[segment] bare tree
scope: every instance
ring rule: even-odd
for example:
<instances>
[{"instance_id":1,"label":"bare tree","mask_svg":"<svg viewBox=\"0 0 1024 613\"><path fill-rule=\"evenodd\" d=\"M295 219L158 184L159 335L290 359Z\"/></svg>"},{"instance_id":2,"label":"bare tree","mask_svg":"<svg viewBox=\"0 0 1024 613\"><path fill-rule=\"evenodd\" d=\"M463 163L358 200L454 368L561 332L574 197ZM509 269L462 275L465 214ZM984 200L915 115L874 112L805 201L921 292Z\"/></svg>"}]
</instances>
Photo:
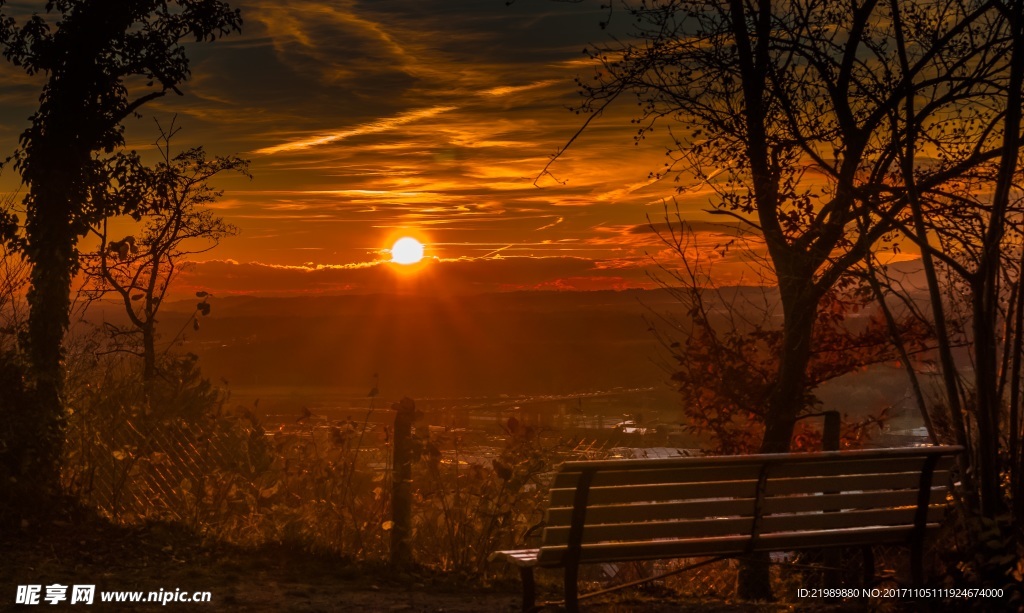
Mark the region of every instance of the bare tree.
<instances>
[{"instance_id":1,"label":"bare tree","mask_svg":"<svg viewBox=\"0 0 1024 613\"><path fill-rule=\"evenodd\" d=\"M592 79L579 79L588 118L569 144L585 132L590 122L625 95L637 103L638 140L662 126L672 135L671 161L657 173L716 191L711 211L737 219L763 236L779 292L783 318L778 366L763 398L766 426L761 452L788 451L797 418L808 402L809 371L823 300L874 251L894 244L902 216L910 211L916 193L928 193L962 180L1007 152L1003 144L984 138L1008 84L1014 40L999 2L946 0L923 6L916 2L865 0L839 3L816 0L756 1L643 0L619 4L634 21L633 36L591 49L591 56L599 67ZM767 597L767 574L742 581L744 597ZM929 152L929 163L912 163L913 182L901 170L907 149ZM902 54L893 42L902 36L908 45ZM902 35L894 29L898 23L907 28Z\"/></svg>"},{"instance_id":2,"label":"bare tree","mask_svg":"<svg viewBox=\"0 0 1024 613\"><path fill-rule=\"evenodd\" d=\"M804 407L814 332L820 303L837 283L898 229L893 220L908 208L907 190L897 180L896 165L907 127L891 120L908 91L929 101L915 113L918 124L939 124L953 112L964 118L971 102L990 96L986 82L1006 69L1001 59L1010 44L998 12L990 5L967 6L951 0L943 5L945 20L918 20L914 63L903 71L890 42L894 36L890 8L872 0L850 6L809 0L785 3L691 2L684 0L654 0L626 8L637 24L634 38L594 48L590 53L600 67L594 78L579 81L585 101L581 109L595 119L624 94L633 94L639 105L639 139L663 123L673 137L672 160L657 174L693 177L696 184L716 190L713 212L733 217L763 236L780 293L783 321L779 368L764 400L767 425L761 451L788 450L796 416ZM950 150L942 164L916 167L918 185L927 188L950 180L1001 154L998 148Z\"/></svg>"},{"instance_id":3,"label":"bare tree","mask_svg":"<svg viewBox=\"0 0 1024 613\"><path fill-rule=\"evenodd\" d=\"M227 223L207 207L222 196L208 184L216 175L226 172L237 172L248 176L248 162L234 157L216 157L209 160L202 148L192 148L172 156L172 139L180 131L173 124L166 130L160 127L160 136L156 144L161 160L154 168L138 173L136 180L145 181L144 202L140 207L142 227L138 236L128 235L116 240L111 237L110 219L105 219L89 230L98 238L99 246L96 252L83 258L87 279L85 289L90 298L98 298L112 294L123 305L128 321L127 327L106 323L115 349L135 353L143 359L143 379L149 383L157 373L157 330L158 316L172 282L191 256L211 250L225 237L237 234L237 228ZM196 313L206 316L210 311L207 292L199 292Z\"/></svg>"},{"instance_id":4,"label":"bare tree","mask_svg":"<svg viewBox=\"0 0 1024 613\"><path fill-rule=\"evenodd\" d=\"M1024 335L1024 195L1019 158L1024 97L1024 1L982 3L989 12L989 29L1002 42L976 59L991 66L984 93L944 124L923 120L921 111L931 100L907 90L892 120L904 124L906 137L897 156L910 210L898 222L903 233L918 245L928 286L931 320L936 336L945 397L944 405L933 408L939 421L949 424L954 440L967 449L961 487L971 550L963 566L988 585L1004 585L1020 593L1020 584L1013 577L1024 540L1024 462L1020 449L1024 428L1021 417ZM991 151L996 155L947 181L922 185L919 157L923 151L938 152L927 162L949 166L949 152L958 150ZM915 62L920 42L920 17L892 4L896 46L902 71ZM953 348L961 341L969 348L957 359ZM953 66L956 53L936 56Z\"/></svg>"},{"instance_id":5,"label":"bare tree","mask_svg":"<svg viewBox=\"0 0 1024 613\"><path fill-rule=\"evenodd\" d=\"M682 264L676 268L660 263L660 274L651 276L682 306L681 315L655 313L649 323L672 359L671 378L682 398L687 429L701 436L713 453L731 454L754 453L760 445L766 418L763 405L778 368L779 349L783 336L773 320L777 304L776 290L762 275L765 265L761 258L751 255L751 270L758 276L751 287L721 288L714 283L714 260L727 257L731 252L752 253L764 247L760 237L744 233L738 226L735 235L704 246L677 207L673 212L666 211L664 222L650 226ZM798 419L820 414L815 390L824 383L874 365L916 355L930 346L931 332L918 317L896 316L874 306L874 296L865 279L847 276L820 301L807 375L807 397ZM847 448L865 441L872 428L882 425L887 414L886 408L857 420L844 422L841 444ZM797 439L804 450L809 441L820 440L806 424ZM894 343L890 333L895 333L900 343Z\"/></svg>"}]
</instances>

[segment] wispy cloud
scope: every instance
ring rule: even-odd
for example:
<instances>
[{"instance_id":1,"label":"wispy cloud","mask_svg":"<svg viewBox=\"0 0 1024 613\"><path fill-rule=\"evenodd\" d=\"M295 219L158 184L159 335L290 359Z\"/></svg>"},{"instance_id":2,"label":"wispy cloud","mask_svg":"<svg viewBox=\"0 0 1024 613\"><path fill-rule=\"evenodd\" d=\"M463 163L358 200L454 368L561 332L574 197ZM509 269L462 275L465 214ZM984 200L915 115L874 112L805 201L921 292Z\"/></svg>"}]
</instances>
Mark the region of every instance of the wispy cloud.
<instances>
[{"instance_id":1,"label":"wispy cloud","mask_svg":"<svg viewBox=\"0 0 1024 613\"><path fill-rule=\"evenodd\" d=\"M458 107L450 106L436 106L406 112L395 116L384 118L359 125L351 128L290 141L276 145L258 149L254 153L267 155L285 152L300 151L323 145L334 143L352 137L390 131L405 125L432 117L453 110Z\"/></svg>"},{"instance_id":2,"label":"wispy cloud","mask_svg":"<svg viewBox=\"0 0 1024 613\"><path fill-rule=\"evenodd\" d=\"M536 229L537 231L546 230L554 227L560 224L564 221L564 217L558 217L554 222L547 224Z\"/></svg>"},{"instance_id":3,"label":"wispy cloud","mask_svg":"<svg viewBox=\"0 0 1024 613\"><path fill-rule=\"evenodd\" d=\"M558 84L564 83L558 79L548 79L545 80L518 86L501 86L495 87L482 91L481 95L499 97L515 94L520 94L524 92L543 88Z\"/></svg>"}]
</instances>

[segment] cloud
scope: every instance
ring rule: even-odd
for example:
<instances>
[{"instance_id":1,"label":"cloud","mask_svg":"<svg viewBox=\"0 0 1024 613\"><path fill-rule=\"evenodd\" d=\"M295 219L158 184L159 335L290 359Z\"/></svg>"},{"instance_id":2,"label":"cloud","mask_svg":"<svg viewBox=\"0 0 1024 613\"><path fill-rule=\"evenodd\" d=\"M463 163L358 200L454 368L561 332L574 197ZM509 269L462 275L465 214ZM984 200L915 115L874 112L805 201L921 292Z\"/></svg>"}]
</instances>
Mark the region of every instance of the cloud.
<instances>
[{"instance_id":1,"label":"cloud","mask_svg":"<svg viewBox=\"0 0 1024 613\"><path fill-rule=\"evenodd\" d=\"M507 96L513 94L520 94L525 92L543 88L562 83L562 81L557 79L549 79L524 85L516 86L503 86L495 87L482 91L481 94L485 96L494 96L498 97Z\"/></svg>"},{"instance_id":2,"label":"cloud","mask_svg":"<svg viewBox=\"0 0 1024 613\"><path fill-rule=\"evenodd\" d=\"M255 153L268 155L277 153L303 150L322 145L333 143L352 137L389 131L411 123L453 110L458 107L450 106L437 106L435 107L414 110L391 117L369 122L347 129L292 141L256 150Z\"/></svg>"},{"instance_id":3,"label":"cloud","mask_svg":"<svg viewBox=\"0 0 1024 613\"><path fill-rule=\"evenodd\" d=\"M298 295L304 294L387 293L447 295L533 289L622 289L628 285L639 286L650 285L641 269L627 270L598 267L589 259L574 257L493 257L482 258L432 259L411 267L380 261L359 265L329 265L287 266L256 262L241 263L233 260L214 260L196 263L181 274L175 290L188 294L200 289L218 294Z\"/></svg>"},{"instance_id":4,"label":"cloud","mask_svg":"<svg viewBox=\"0 0 1024 613\"><path fill-rule=\"evenodd\" d=\"M564 217L560 216L556 220L551 223L547 224L536 229L537 231L546 230L554 227L564 222Z\"/></svg>"}]
</instances>

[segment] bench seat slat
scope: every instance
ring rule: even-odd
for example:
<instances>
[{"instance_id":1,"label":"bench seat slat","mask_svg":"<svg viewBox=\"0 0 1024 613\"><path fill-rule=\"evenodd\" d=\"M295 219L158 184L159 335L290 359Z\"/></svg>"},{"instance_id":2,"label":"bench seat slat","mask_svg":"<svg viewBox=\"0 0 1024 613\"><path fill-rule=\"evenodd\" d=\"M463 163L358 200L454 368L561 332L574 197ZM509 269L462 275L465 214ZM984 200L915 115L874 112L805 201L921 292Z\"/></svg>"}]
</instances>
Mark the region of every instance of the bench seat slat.
<instances>
[{"instance_id":1,"label":"bench seat slat","mask_svg":"<svg viewBox=\"0 0 1024 613\"><path fill-rule=\"evenodd\" d=\"M593 476L592 487L606 486L627 485L638 483L657 484L752 480L758 479L761 469L761 463L701 466L694 467L682 466L655 468L622 468L600 470ZM861 474L878 474L921 471L925 460L923 456L895 459L889 457L857 459L850 461L824 459L813 462L772 465L769 474L771 478L856 475ZM565 470L558 473L551 485L555 488L575 488L581 472ZM953 457L942 457L938 463L936 470L949 470L953 461Z\"/></svg>"},{"instance_id":2,"label":"bench seat slat","mask_svg":"<svg viewBox=\"0 0 1024 613\"><path fill-rule=\"evenodd\" d=\"M592 506L587 509L587 523L624 523L632 521L650 521L676 519L699 519L710 517L753 516L755 502L753 498L736 498L725 500L707 500L676 502L642 503ZM566 526L571 522L572 507L550 507L546 515L546 526Z\"/></svg>"},{"instance_id":3,"label":"bench seat slat","mask_svg":"<svg viewBox=\"0 0 1024 613\"><path fill-rule=\"evenodd\" d=\"M531 549L509 550L495 551L488 557L488 561L492 562L497 561L505 561L519 567L531 567L536 566L538 562L539 548L533 548Z\"/></svg>"},{"instance_id":4,"label":"bench seat slat","mask_svg":"<svg viewBox=\"0 0 1024 613\"><path fill-rule=\"evenodd\" d=\"M768 479L766 486L766 497L786 495L862 491L916 489L920 487L920 469L916 472L904 472L875 475L854 475L831 477L817 477ZM933 483L947 483L949 476L948 471L934 471Z\"/></svg>"},{"instance_id":5,"label":"bench seat slat","mask_svg":"<svg viewBox=\"0 0 1024 613\"><path fill-rule=\"evenodd\" d=\"M656 521L608 524L587 524L583 531L582 543L591 543L669 539L697 539L709 537L750 534L753 529L753 517L740 518L719 518L679 521ZM761 538L770 534L797 532L812 530L828 530L854 528L866 526L896 526L913 527L916 507L826 513L819 512L768 516L763 518L760 529ZM566 526L544 528L544 546L567 544L570 529ZM944 513L944 506L929 507L928 521L939 521Z\"/></svg>"},{"instance_id":6,"label":"bench seat slat","mask_svg":"<svg viewBox=\"0 0 1024 613\"><path fill-rule=\"evenodd\" d=\"M756 480L760 473L760 466L755 464L750 465L697 467L693 468L682 466L655 469L651 468L644 469L604 470L598 472L593 476L592 487L629 485L639 483L654 485L659 484L676 484L706 482ZM576 488L581 473L566 471L557 473L552 484L552 488Z\"/></svg>"},{"instance_id":7,"label":"bench seat slat","mask_svg":"<svg viewBox=\"0 0 1024 613\"><path fill-rule=\"evenodd\" d=\"M847 510L888 508L917 505L919 493L918 489L902 489L900 490L860 491L820 494L804 494L768 497L764 500L763 514L792 513L819 510ZM931 488L929 504L938 505L945 502L948 489L946 485L936 485Z\"/></svg>"},{"instance_id":8,"label":"bench seat slat","mask_svg":"<svg viewBox=\"0 0 1024 613\"><path fill-rule=\"evenodd\" d=\"M591 488L587 504L609 504L631 502L647 502L698 499L729 498L753 498L756 492L756 480L748 481L729 481L706 483L597 487ZM575 488L560 488L550 490L550 506L571 506L575 498Z\"/></svg>"},{"instance_id":9,"label":"bench seat slat","mask_svg":"<svg viewBox=\"0 0 1024 613\"><path fill-rule=\"evenodd\" d=\"M635 502L654 502L695 499L736 498L754 498L756 491L757 481L751 480L695 483L592 487L588 497L588 505L593 505ZM766 495L770 496L832 492L907 489L919 488L920 482L920 472L902 472L877 475L852 475L833 477L818 477L767 479ZM558 507L571 506L575 498L575 488L555 488L550 491L550 506ZM949 475L947 471L936 471L933 483L945 483Z\"/></svg>"},{"instance_id":10,"label":"bench seat slat","mask_svg":"<svg viewBox=\"0 0 1024 613\"><path fill-rule=\"evenodd\" d=\"M593 543L613 541L625 541L699 538L746 534L751 532L753 524L753 517L744 518L723 518L680 521L671 521L604 524L587 524L583 531L582 543ZM545 545L558 545L567 543L569 532L569 526L545 528L543 539Z\"/></svg>"},{"instance_id":11,"label":"bench seat slat","mask_svg":"<svg viewBox=\"0 0 1024 613\"><path fill-rule=\"evenodd\" d=\"M699 519L710 517L748 517L754 514L754 498L736 498L727 500L706 500L641 504L596 505L588 508L586 522L599 524L644 521ZM887 508L917 504L919 493L915 490L906 489L893 491L845 492L836 494L780 496L766 499L763 504L763 513L767 515L778 513L793 513L827 509L841 510ZM572 507L552 507L547 510L545 522L547 526L566 526L571 522ZM946 485L932 487L930 499L930 504L940 504L944 502L947 492Z\"/></svg>"},{"instance_id":12,"label":"bench seat slat","mask_svg":"<svg viewBox=\"0 0 1024 613\"><path fill-rule=\"evenodd\" d=\"M956 446L930 446L932 447L879 449L873 450L853 450L809 453L759 454L748 455L675 458L605 460L593 461L571 461L562 464L561 472L578 472L584 469L613 470L678 467L696 468L706 466L760 465L765 462L789 464L793 463L816 462L829 459L844 459L853 460L875 458L885 458L897 463L908 457L957 455L963 449Z\"/></svg>"},{"instance_id":13,"label":"bench seat slat","mask_svg":"<svg viewBox=\"0 0 1024 613\"><path fill-rule=\"evenodd\" d=\"M580 563L659 559L723 555L740 555L747 552L751 536L739 536L713 537L701 539L605 543L601 544L582 545ZM784 551L819 548L826 544L833 547L873 544L900 544L908 542L913 533L912 527L874 527L840 530L821 530L796 533L778 533L764 536L756 540L752 551ZM548 567L560 566L567 550L566 546L541 547L538 559L538 565ZM925 527L930 530L936 529L939 524L933 522Z\"/></svg>"}]
</instances>

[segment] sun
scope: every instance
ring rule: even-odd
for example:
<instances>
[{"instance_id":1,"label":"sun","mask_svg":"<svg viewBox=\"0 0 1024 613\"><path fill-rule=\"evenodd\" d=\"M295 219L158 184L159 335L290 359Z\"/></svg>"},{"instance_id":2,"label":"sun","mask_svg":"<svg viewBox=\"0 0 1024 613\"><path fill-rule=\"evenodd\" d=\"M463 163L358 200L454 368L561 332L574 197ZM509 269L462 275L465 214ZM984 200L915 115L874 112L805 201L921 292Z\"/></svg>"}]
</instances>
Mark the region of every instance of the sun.
<instances>
[{"instance_id":1,"label":"sun","mask_svg":"<svg viewBox=\"0 0 1024 613\"><path fill-rule=\"evenodd\" d=\"M391 249L392 261L399 264L408 265L420 262L424 256L424 245L416 239L409 237L403 237L396 241Z\"/></svg>"}]
</instances>

